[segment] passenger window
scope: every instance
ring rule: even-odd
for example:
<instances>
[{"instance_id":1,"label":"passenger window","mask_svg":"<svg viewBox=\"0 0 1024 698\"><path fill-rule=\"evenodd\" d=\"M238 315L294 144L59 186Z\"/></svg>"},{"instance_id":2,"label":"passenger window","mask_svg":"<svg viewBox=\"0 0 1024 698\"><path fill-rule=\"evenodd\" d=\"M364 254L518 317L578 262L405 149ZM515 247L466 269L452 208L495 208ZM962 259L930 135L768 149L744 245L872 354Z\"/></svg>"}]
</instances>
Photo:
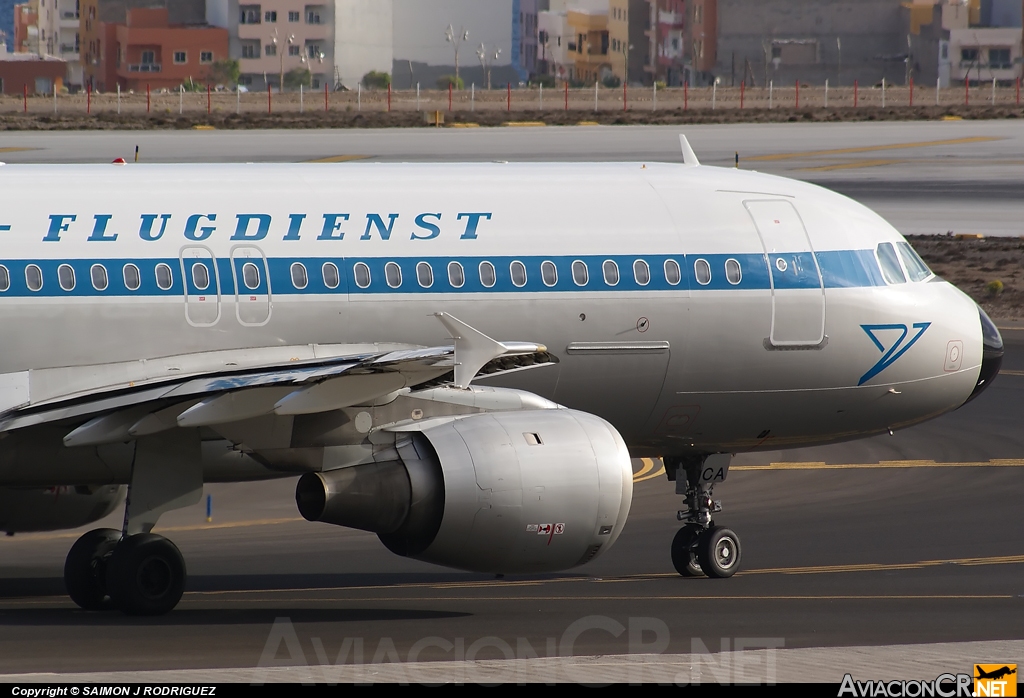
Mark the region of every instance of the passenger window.
<instances>
[{"instance_id":1,"label":"passenger window","mask_svg":"<svg viewBox=\"0 0 1024 698\"><path fill-rule=\"evenodd\" d=\"M243 284L250 290L257 290L260 285L260 274L257 265L251 262L248 262L243 265L242 270Z\"/></svg>"},{"instance_id":2,"label":"passenger window","mask_svg":"<svg viewBox=\"0 0 1024 698\"><path fill-rule=\"evenodd\" d=\"M419 262L416 267L417 279L420 286L424 288L430 288L433 283L433 278L432 267L426 262Z\"/></svg>"},{"instance_id":3,"label":"passenger window","mask_svg":"<svg viewBox=\"0 0 1024 698\"><path fill-rule=\"evenodd\" d=\"M490 288L494 286L496 282L496 274L495 269L492 263L485 261L480 263L479 268L479 272L481 284L486 288Z\"/></svg>"},{"instance_id":4,"label":"passenger window","mask_svg":"<svg viewBox=\"0 0 1024 698\"><path fill-rule=\"evenodd\" d=\"M10 289L10 278L8 269L4 266L0 265L0 292L4 292Z\"/></svg>"},{"instance_id":5,"label":"passenger window","mask_svg":"<svg viewBox=\"0 0 1024 698\"><path fill-rule=\"evenodd\" d=\"M364 289L370 285L371 281L370 269L365 263L359 262L354 267L354 279L355 283L359 288Z\"/></svg>"},{"instance_id":6,"label":"passenger window","mask_svg":"<svg viewBox=\"0 0 1024 698\"><path fill-rule=\"evenodd\" d=\"M195 262L191 269L193 283L197 290L202 291L208 289L210 280L208 268L206 266L204 262Z\"/></svg>"},{"instance_id":7,"label":"passenger window","mask_svg":"<svg viewBox=\"0 0 1024 698\"><path fill-rule=\"evenodd\" d=\"M588 268L585 262L577 260L572 263L572 275L574 283L579 286L586 286L589 280Z\"/></svg>"},{"instance_id":8,"label":"passenger window","mask_svg":"<svg viewBox=\"0 0 1024 698\"><path fill-rule=\"evenodd\" d=\"M633 265L634 278L638 285L645 286L650 282L650 272L648 264L643 260L636 260Z\"/></svg>"},{"instance_id":9,"label":"passenger window","mask_svg":"<svg viewBox=\"0 0 1024 698\"><path fill-rule=\"evenodd\" d=\"M103 265L99 264L93 264L90 271L92 285L96 291L104 291L108 286L108 278L107 271Z\"/></svg>"},{"instance_id":10,"label":"passenger window","mask_svg":"<svg viewBox=\"0 0 1024 698\"><path fill-rule=\"evenodd\" d=\"M42 273L40 267L31 263L26 268L25 272L26 284L30 291L37 291L41 290L43 283Z\"/></svg>"},{"instance_id":11,"label":"passenger window","mask_svg":"<svg viewBox=\"0 0 1024 698\"><path fill-rule=\"evenodd\" d=\"M519 261L513 261L510 266L510 271L513 284L517 287L524 287L527 281L527 275L525 265Z\"/></svg>"},{"instance_id":12,"label":"passenger window","mask_svg":"<svg viewBox=\"0 0 1024 698\"><path fill-rule=\"evenodd\" d=\"M877 257L880 264L883 275L888 284L901 284L906 282L906 279L901 268L894 248L891 243L880 243L876 249Z\"/></svg>"},{"instance_id":13,"label":"passenger window","mask_svg":"<svg viewBox=\"0 0 1024 698\"><path fill-rule=\"evenodd\" d=\"M75 276L74 269L69 265L63 264L58 267L58 281L62 290L70 292L75 288Z\"/></svg>"},{"instance_id":14,"label":"passenger window","mask_svg":"<svg viewBox=\"0 0 1024 698\"><path fill-rule=\"evenodd\" d=\"M611 260L606 260L603 264L603 271L605 283L610 286L615 286L619 281L619 271L616 263Z\"/></svg>"},{"instance_id":15,"label":"passenger window","mask_svg":"<svg viewBox=\"0 0 1024 698\"><path fill-rule=\"evenodd\" d=\"M897 248L904 263L904 265L912 281L917 282L921 281L931 276L932 272L910 244L906 242L898 242Z\"/></svg>"},{"instance_id":16,"label":"passenger window","mask_svg":"<svg viewBox=\"0 0 1024 698\"><path fill-rule=\"evenodd\" d=\"M742 271L740 263L734 259L728 259L725 263L725 272L727 281L733 285L738 285L742 279Z\"/></svg>"},{"instance_id":17,"label":"passenger window","mask_svg":"<svg viewBox=\"0 0 1024 698\"><path fill-rule=\"evenodd\" d=\"M156 281L158 288L165 291L171 289L173 282L172 271L168 265L162 263L157 265L155 271Z\"/></svg>"},{"instance_id":18,"label":"passenger window","mask_svg":"<svg viewBox=\"0 0 1024 698\"><path fill-rule=\"evenodd\" d=\"M542 280L545 285L549 287L554 287L557 283L557 269L554 263L550 261L544 261L541 266L541 270Z\"/></svg>"},{"instance_id":19,"label":"passenger window","mask_svg":"<svg viewBox=\"0 0 1024 698\"><path fill-rule=\"evenodd\" d=\"M708 285L711 280L711 271L709 263L704 259L696 259L694 266L694 270L696 281L701 285Z\"/></svg>"},{"instance_id":20,"label":"passenger window","mask_svg":"<svg viewBox=\"0 0 1024 698\"><path fill-rule=\"evenodd\" d=\"M389 287L394 288L400 287L402 282L402 275L400 266L394 262L388 262L385 266L385 280Z\"/></svg>"},{"instance_id":21,"label":"passenger window","mask_svg":"<svg viewBox=\"0 0 1024 698\"><path fill-rule=\"evenodd\" d=\"M338 267L334 264L329 262L322 265L322 276L325 286L330 289L336 289L340 283L340 277Z\"/></svg>"},{"instance_id":22,"label":"passenger window","mask_svg":"<svg viewBox=\"0 0 1024 698\"><path fill-rule=\"evenodd\" d=\"M664 264L664 270L666 281L671 285L678 285L681 280L681 270L679 264L674 260L667 260Z\"/></svg>"},{"instance_id":23,"label":"passenger window","mask_svg":"<svg viewBox=\"0 0 1024 698\"><path fill-rule=\"evenodd\" d=\"M139 289L141 284L141 276L138 267L133 264L126 264L123 268L123 278L125 286L128 290L135 291Z\"/></svg>"},{"instance_id":24,"label":"passenger window","mask_svg":"<svg viewBox=\"0 0 1024 698\"><path fill-rule=\"evenodd\" d=\"M448 265L448 276L450 285L455 288L460 288L464 285L465 279L464 269L460 263L452 261Z\"/></svg>"},{"instance_id":25,"label":"passenger window","mask_svg":"<svg viewBox=\"0 0 1024 698\"><path fill-rule=\"evenodd\" d=\"M294 287L299 290L307 288L308 283L308 273L303 263L295 262L290 266L291 279Z\"/></svg>"}]
</instances>

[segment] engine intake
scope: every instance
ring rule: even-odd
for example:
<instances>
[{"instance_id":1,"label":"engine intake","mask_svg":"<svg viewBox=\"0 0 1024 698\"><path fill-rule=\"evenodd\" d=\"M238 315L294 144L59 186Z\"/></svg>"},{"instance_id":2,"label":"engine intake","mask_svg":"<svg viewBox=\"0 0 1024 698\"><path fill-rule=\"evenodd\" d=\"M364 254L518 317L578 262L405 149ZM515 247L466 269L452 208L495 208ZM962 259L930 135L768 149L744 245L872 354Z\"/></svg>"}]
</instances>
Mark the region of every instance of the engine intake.
<instances>
[{"instance_id":1,"label":"engine intake","mask_svg":"<svg viewBox=\"0 0 1024 698\"><path fill-rule=\"evenodd\" d=\"M481 572L508 573L555 571L585 563L612 546L626 521L632 494L632 472L628 451L616 430L601 418L582 412L559 409L475 414L403 436L397 446L399 459L304 475L299 481L295 499L304 518L375 532L391 552L434 563Z\"/></svg>"}]
</instances>

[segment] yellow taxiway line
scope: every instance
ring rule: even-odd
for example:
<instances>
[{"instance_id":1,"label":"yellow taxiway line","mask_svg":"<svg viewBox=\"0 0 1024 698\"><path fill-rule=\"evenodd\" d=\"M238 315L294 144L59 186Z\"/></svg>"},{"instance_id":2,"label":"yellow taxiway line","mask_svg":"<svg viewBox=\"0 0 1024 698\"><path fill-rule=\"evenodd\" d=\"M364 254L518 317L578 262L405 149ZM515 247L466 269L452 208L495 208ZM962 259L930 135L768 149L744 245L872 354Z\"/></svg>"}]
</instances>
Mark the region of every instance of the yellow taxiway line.
<instances>
[{"instance_id":1,"label":"yellow taxiway line","mask_svg":"<svg viewBox=\"0 0 1024 698\"><path fill-rule=\"evenodd\" d=\"M988 136L976 136L963 138L870 146L823 150L773 154L757 156L745 157L743 161L772 161L822 156L851 154L913 148L946 146L1002 140L1005 138Z\"/></svg>"},{"instance_id":2,"label":"yellow taxiway line","mask_svg":"<svg viewBox=\"0 0 1024 698\"><path fill-rule=\"evenodd\" d=\"M867 160L837 164L811 167L798 168L803 171L825 171L842 170L864 168L884 166L906 162L905 160L887 159L877 159L873 160Z\"/></svg>"}]
</instances>

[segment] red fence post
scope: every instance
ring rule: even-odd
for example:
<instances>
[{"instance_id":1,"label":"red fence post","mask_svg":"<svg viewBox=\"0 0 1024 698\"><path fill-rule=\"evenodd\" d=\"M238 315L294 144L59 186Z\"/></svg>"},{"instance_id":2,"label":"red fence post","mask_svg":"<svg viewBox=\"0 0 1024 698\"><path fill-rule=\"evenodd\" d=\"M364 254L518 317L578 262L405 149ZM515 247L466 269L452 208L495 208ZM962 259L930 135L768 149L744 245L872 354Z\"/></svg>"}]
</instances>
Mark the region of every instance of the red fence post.
<instances>
[{"instance_id":1,"label":"red fence post","mask_svg":"<svg viewBox=\"0 0 1024 698\"><path fill-rule=\"evenodd\" d=\"M267 88L268 100L268 115L272 114L272 97L271 86L268 82Z\"/></svg>"},{"instance_id":2,"label":"red fence post","mask_svg":"<svg viewBox=\"0 0 1024 698\"><path fill-rule=\"evenodd\" d=\"M568 111L568 82L567 80L564 84L564 97L565 111Z\"/></svg>"},{"instance_id":3,"label":"red fence post","mask_svg":"<svg viewBox=\"0 0 1024 698\"><path fill-rule=\"evenodd\" d=\"M744 106L745 81L741 81L740 100L740 107L742 110Z\"/></svg>"},{"instance_id":4,"label":"red fence post","mask_svg":"<svg viewBox=\"0 0 1024 698\"><path fill-rule=\"evenodd\" d=\"M688 110L688 81L684 81L684 111Z\"/></svg>"},{"instance_id":5,"label":"red fence post","mask_svg":"<svg viewBox=\"0 0 1024 698\"><path fill-rule=\"evenodd\" d=\"M913 77L911 76L909 80L909 106L913 108L913 104L914 84Z\"/></svg>"},{"instance_id":6,"label":"red fence post","mask_svg":"<svg viewBox=\"0 0 1024 698\"><path fill-rule=\"evenodd\" d=\"M391 101L392 87L390 82L388 83L387 100L387 111L390 112L391 110Z\"/></svg>"},{"instance_id":7,"label":"red fence post","mask_svg":"<svg viewBox=\"0 0 1024 698\"><path fill-rule=\"evenodd\" d=\"M799 80L796 80L795 85L795 108L799 110Z\"/></svg>"},{"instance_id":8,"label":"red fence post","mask_svg":"<svg viewBox=\"0 0 1024 698\"><path fill-rule=\"evenodd\" d=\"M328 86L325 82L324 89L324 95L325 113L329 112L329 104L328 97L329 93L328 90Z\"/></svg>"},{"instance_id":9,"label":"red fence post","mask_svg":"<svg viewBox=\"0 0 1024 698\"><path fill-rule=\"evenodd\" d=\"M147 114L150 113L151 107L151 95L150 84L147 83L146 89L147 101Z\"/></svg>"},{"instance_id":10,"label":"red fence post","mask_svg":"<svg viewBox=\"0 0 1024 698\"><path fill-rule=\"evenodd\" d=\"M212 113L211 89L210 85L207 85L208 107L208 115Z\"/></svg>"},{"instance_id":11,"label":"red fence post","mask_svg":"<svg viewBox=\"0 0 1024 698\"><path fill-rule=\"evenodd\" d=\"M27 84L23 84L23 111L27 114Z\"/></svg>"},{"instance_id":12,"label":"red fence post","mask_svg":"<svg viewBox=\"0 0 1024 698\"><path fill-rule=\"evenodd\" d=\"M452 94L453 88L452 83L453 82L449 81L448 90L448 111L451 112L452 110Z\"/></svg>"},{"instance_id":13,"label":"red fence post","mask_svg":"<svg viewBox=\"0 0 1024 698\"><path fill-rule=\"evenodd\" d=\"M507 111L509 111L510 113L511 107L511 90L510 83L511 82L507 83Z\"/></svg>"},{"instance_id":14,"label":"red fence post","mask_svg":"<svg viewBox=\"0 0 1024 698\"><path fill-rule=\"evenodd\" d=\"M854 107L858 107L858 82L856 79L854 82Z\"/></svg>"}]
</instances>

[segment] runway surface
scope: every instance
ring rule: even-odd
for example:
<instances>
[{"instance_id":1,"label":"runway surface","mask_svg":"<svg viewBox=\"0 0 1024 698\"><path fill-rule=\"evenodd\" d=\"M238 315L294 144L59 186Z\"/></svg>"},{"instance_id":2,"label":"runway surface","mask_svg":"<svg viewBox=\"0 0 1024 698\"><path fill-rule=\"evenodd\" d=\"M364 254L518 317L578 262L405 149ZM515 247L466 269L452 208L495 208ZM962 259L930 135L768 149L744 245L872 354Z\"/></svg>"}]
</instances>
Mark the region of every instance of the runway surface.
<instances>
[{"instance_id":1,"label":"runway surface","mask_svg":"<svg viewBox=\"0 0 1024 698\"><path fill-rule=\"evenodd\" d=\"M567 649L574 656L613 655L656 650L673 654L734 647L810 648L1021 640L1024 615L1024 523L1019 506L1024 492L1024 439L1018 426L1024 413L1024 331L1007 331L1007 370L982 397L954 413L906 431L851 444L738 457L727 482L716 490L726 506L719 518L742 536L744 571L730 580L682 579L673 572L668 553L679 501L654 462L636 462L638 473L630 522L615 547L594 562L565 574L496 578L452 571L391 555L372 535L299 520L292 499L294 480L212 487L214 521L208 525L202 506L167 514L157 529L179 544L190 568L189 586L181 606L166 618L140 619L78 611L62 593L62 558L79 532L21 535L0 540L0 623L3 633L0 673L92 672L254 667L274 659L283 664L335 664L342 649L350 651L342 663L382 661L455 660L460 647L478 659L504 658L505 647L543 657ZM977 661L1013 661L1016 657L963 657L965 665Z\"/></svg>"},{"instance_id":2,"label":"runway surface","mask_svg":"<svg viewBox=\"0 0 1024 698\"><path fill-rule=\"evenodd\" d=\"M558 575L496 578L453 571L391 555L373 535L300 520L293 504L294 479L206 488L213 498L213 522L207 523L203 506L169 513L156 529L178 543L189 565L189 586L180 607L165 618L145 619L81 612L64 596L61 574L65 554L81 531L0 538L0 674L192 670L186 674L115 674L118 678L202 676L251 680L242 672L264 664L321 665L406 661L453 662L517 657L527 660L524 678L546 678L539 659L558 653L591 658L591 673L564 675L577 681L590 676L630 680L629 673L602 673L600 655L683 656L734 648L779 650L780 680L793 676L838 682L845 666L888 672L888 678L927 678L933 666L967 672L974 661L1024 661L1024 522L1020 505L1024 490L1024 330L1005 330L1008 351L1003 373L980 398L952 414L897 434L848 444L738 456L728 480L714 492L726 509L717 519L742 537L744 571L730 580L682 579L673 572L668 552L680 503L655 461L635 463L637 481L630 520L614 549L586 566ZM1024 174L1013 158L1024 160L1024 130L1015 123L957 123L699 127L687 129L698 155L709 164L728 164L736 148L757 158L758 169L825 182L908 215L943 203L959 185L970 194L970 205L1001 211L1020 225ZM605 128L523 130L256 133L12 134L0 136L0 148L39 148L0 153L7 161L94 161L127 154L140 142L144 160L297 160L358 155L379 159L675 159L677 129ZM807 155L813 151L957 140L889 150ZM884 158L900 162L829 170L808 169ZM647 680L678 680L678 666L669 674L646 674ZM293 681L309 676L286 668L275 676ZM386 678L385 673L331 675L349 679ZM979 218L979 227L1000 220L995 214Z\"/></svg>"},{"instance_id":3,"label":"runway surface","mask_svg":"<svg viewBox=\"0 0 1024 698\"><path fill-rule=\"evenodd\" d=\"M106 163L120 156L131 162L138 145L141 162L209 162L380 161L488 160L565 161L624 160L679 161L678 133L685 132L703 164L731 167L738 152L741 167L816 182L856 198L879 212L905 234L975 233L1024 236L1024 126L1014 120L994 121L702 125L694 126L623 126L524 128L249 131L26 132L0 133L0 161L15 163Z\"/></svg>"}]
</instances>

